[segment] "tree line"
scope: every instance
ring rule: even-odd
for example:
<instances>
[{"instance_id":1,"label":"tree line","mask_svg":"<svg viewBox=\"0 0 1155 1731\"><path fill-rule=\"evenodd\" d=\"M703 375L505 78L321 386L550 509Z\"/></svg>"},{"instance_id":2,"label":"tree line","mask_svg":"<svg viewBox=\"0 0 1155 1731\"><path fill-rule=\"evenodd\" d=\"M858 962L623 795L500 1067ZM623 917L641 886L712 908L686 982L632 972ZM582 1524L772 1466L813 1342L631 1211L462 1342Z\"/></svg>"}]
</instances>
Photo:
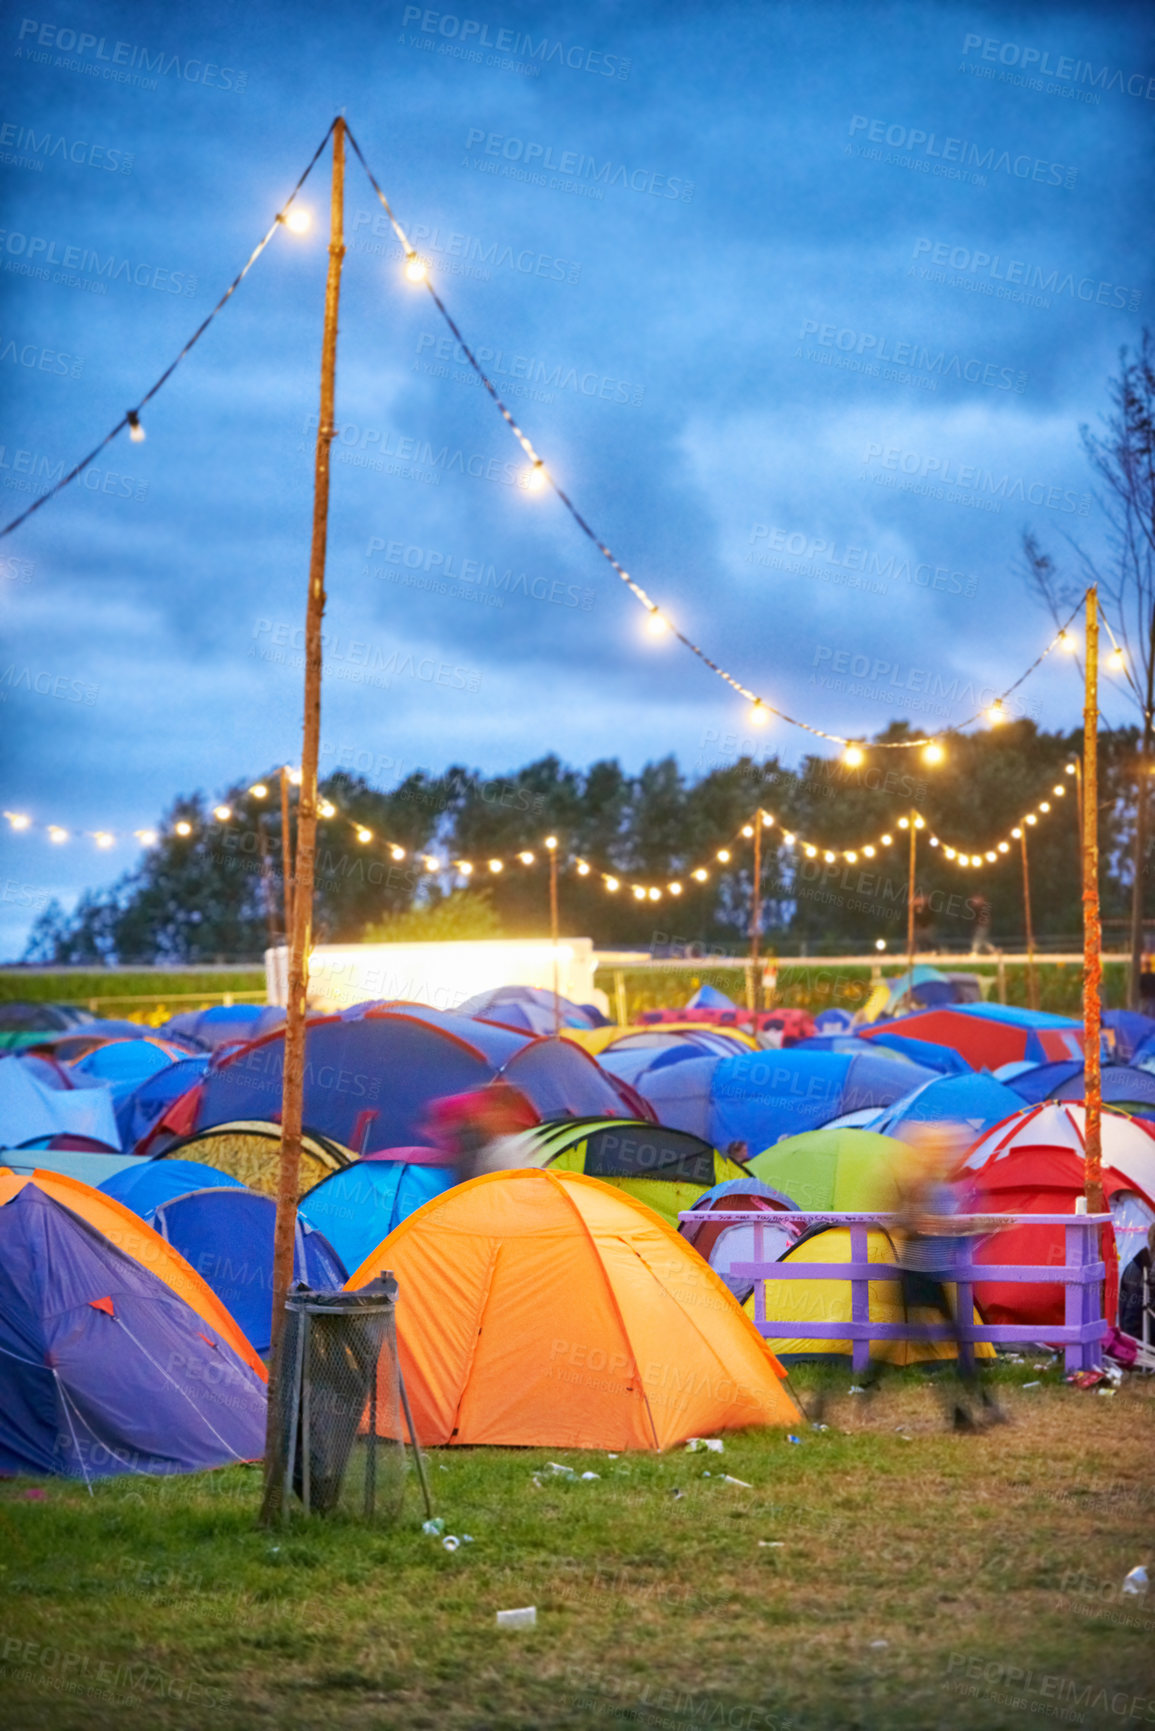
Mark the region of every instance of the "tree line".
<instances>
[{"instance_id":1,"label":"tree line","mask_svg":"<svg viewBox=\"0 0 1155 1731\"><path fill-rule=\"evenodd\" d=\"M550 754L499 777L455 765L441 775L415 771L388 791L347 770L329 775L320 790L337 815L319 820L315 907L316 941L357 941L365 936L536 936L548 930L547 834L558 837L561 930L592 937L598 946L680 953L742 953L750 940L753 844L739 832L760 810L774 814L774 825L762 830L761 937L763 949L790 953L905 946L909 834L898 822L917 809L928 824L917 836L916 905L921 943L966 950L988 916L991 940L1003 948L1021 945L1025 933L1022 866L1017 842L993 864L963 869L928 844L932 831L945 843L985 855L1044 797L1053 808L1028 834L1034 929L1041 940L1078 942L1082 921L1077 786L1067 769L1081 749L1081 733L1045 732L1023 719L968 736L944 735L945 761L928 766L919 749L886 749L910 733L905 722L888 727L858 766L812 754L792 770L775 755L743 756L688 777L671 755L630 774L613 758L576 770ZM281 814L274 771L256 782L240 781L212 800L200 792L176 798L159 827L159 841L113 887L86 892L71 914L54 901L35 923L24 960L65 965L199 962L256 959L284 934ZM1105 935L1112 948L1123 942L1135 867L1137 729L1102 735L1099 819ZM469 880L426 869L422 855L479 862ZM533 850L536 863L490 874L484 862ZM663 889L662 900L639 902L628 887L635 880ZM782 841L786 831L818 848L814 856ZM607 892L600 871L619 877L621 889ZM571 865L578 856L594 869L580 877ZM224 823L212 815L219 802L232 812ZM710 871L704 884L688 874L701 865Z\"/></svg>"}]
</instances>

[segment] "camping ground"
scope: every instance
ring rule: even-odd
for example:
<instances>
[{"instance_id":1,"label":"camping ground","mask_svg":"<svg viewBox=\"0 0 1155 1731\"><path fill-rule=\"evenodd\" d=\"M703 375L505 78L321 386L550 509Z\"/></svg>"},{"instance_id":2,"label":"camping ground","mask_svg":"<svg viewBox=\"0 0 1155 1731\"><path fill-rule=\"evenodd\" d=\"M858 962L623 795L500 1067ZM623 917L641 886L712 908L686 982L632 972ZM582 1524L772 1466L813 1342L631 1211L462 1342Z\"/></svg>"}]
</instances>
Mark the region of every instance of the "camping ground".
<instances>
[{"instance_id":1,"label":"camping ground","mask_svg":"<svg viewBox=\"0 0 1155 1731\"><path fill-rule=\"evenodd\" d=\"M994 1373L1012 1423L975 1437L946 1434L937 1402L913 1372L899 1378L865 1411L840 1371L829 1430L728 1434L724 1454L606 1455L531 1449L435 1450L429 1456L437 1508L451 1533L472 1535L454 1554L419 1530L422 1511L412 1475L401 1526L383 1531L316 1521L266 1533L256 1525L260 1472L244 1468L160 1482L115 1478L88 1495L80 1483L9 1481L0 1490L4 1593L0 1723L26 1731L153 1727L442 1728L465 1731L642 1724L674 1731L710 1726L882 1731L993 1730L1052 1721L1086 1727L1155 1723L1155 1596L1123 1597L1123 1576L1153 1558L1155 1487L1150 1468L1155 1389L1135 1378L1111 1397L1074 1391L1029 1360ZM536 1630L498 1631L496 1610L536 1604ZM601 1475L591 1482L548 1473L549 1460ZM799 1369L794 1378L805 1399L822 1372Z\"/></svg>"}]
</instances>

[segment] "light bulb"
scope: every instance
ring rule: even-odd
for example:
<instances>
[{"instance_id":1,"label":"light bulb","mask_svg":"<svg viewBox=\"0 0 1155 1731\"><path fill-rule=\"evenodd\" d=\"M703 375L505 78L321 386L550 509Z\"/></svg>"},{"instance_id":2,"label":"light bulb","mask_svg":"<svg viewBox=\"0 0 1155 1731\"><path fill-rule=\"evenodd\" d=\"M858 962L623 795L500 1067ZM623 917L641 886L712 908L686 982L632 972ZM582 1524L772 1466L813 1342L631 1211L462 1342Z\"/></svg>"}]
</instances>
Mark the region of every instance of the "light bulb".
<instances>
[{"instance_id":1,"label":"light bulb","mask_svg":"<svg viewBox=\"0 0 1155 1731\"><path fill-rule=\"evenodd\" d=\"M1077 653L1079 646L1078 642L1072 633L1065 629L1059 632L1058 645L1064 651L1072 654Z\"/></svg>"},{"instance_id":2,"label":"light bulb","mask_svg":"<svg viewBox=\"0 0 1155 1731\"><path fill-rule=\"evenodd\" d=\"M880 837L880 845L888 847L893 845L893 838L888 832Z\"/></svg>"},{"instance_id":3,"label":"light bulb","mask_svg":"<svg viewBox=\"0 0 1155 1731\"><path fill-rule=\"evenodd\" d=\"M16 831L22 831L28 829L31 823L30 817L25 814L5 812L11 828Z\"/></svg>"},{"instance_id":4,"label":"light bulb","mask_svg":"<svg viewBox=\"0 0 1155 1731\"><path fill-rule=\"evenodd\" d=\"M225 804L221 804L214 807L213 815L219 822L226 822L230 820L232 815L231 808Z\"/></svg>"},{"instance_id":5,"label":"light bulb","mask_svg":"<svg viewBox=\"0 0 1155 1731\"><path fill-rule=\"evenodd\" d=\"M60 826L54 825L50 825L48 831L50 840L55 844L63 843L69 839L69 832Z\"/></svg>"},{"instance_id":6,"label":"light bulb","mask_svg":"<svg viewBox=\"0 0 1155 1731\"><path fill-rule=\"evenodd\" d=\"M864 753L860 746L852 744L847 746L843 756L843 763L848 767L854 768L860 766L864 761Z\"/></svg>"},{"instance_id":7,"label":"light bulb","mask_svg":"<svg viewBox=\"0 0 1155 1731\"><path fill-rule=\"evenodd\" d=\"M948 859L953 860L957 857L956 850L952 847L948 846L944 848L944 854Z\"/></svg>"},{"instance_id":8,"label":"light bulb","mask_svg":"<svg viewBox=\"0 0 1155 1731\"><path fill-rule=\"evenodd\" d=\"M925 828L925 820L920 816L916 816L914 820L914 826L916 830L921 830Z\"/></svg>"},{"instance_id":9,"label":"light bulb","mask_svg":"<svg viewBox=\"0 0 1155 1731\"><path fill-rule=\"evenodd\" d=\"M680 882L675 881L668 884L668 892L673 896L679 896L682 892L682 886Z\"/></svg>"},{"instance_id":10,"label":"light bulb","mask_svg":"<svg viewBox=\"0 0 1155 1731\"><path fill-rule=\"evenodd\" d=\"M407 255L405 274L407 279L414 284L418 284L426 280L427 268L424 262L415 251L410 251Z\"/></svg>"},{"instance_id":11,"label":"light bulb","mask_svg":"<svg viewBox=\"0 0 1155 1731\"><path fill-rule=\"evenodd\" d=\"M703 868L696 868L691 874L694 879L700 883L706 882L708 878L708 872Z\"/></svg>"},{"instance_id":12,"label":"light bulb","mask_svg":"<svg viewBox=\"0 0 1155 1731\"><path fill-rule=\"evenodd\" d=\"M857 863L858 856L855 851L846 851L843 856L847 862L852 864Z\"/></svg>"},{"instance_id":13,"label":"light bulb","mask_svg":"<svg viewBox=\"0 0 1155 1731\"><path fill-rule=\"evenodd\" d=\"M749 718L753 726L767 726L771 719L771 713L765 704L758 700L751 706Z\"/></svg>"},{"instance_id":14,"label":"light bulb","mask_svg":"<svg viewBox=\"0 0 1155 1731\"><path fill-rule=\"evenodd\" d=\"M620 888L619 880L611 876L607 876L604 881L606 890L612 893L615 892Z\"/></svg>"},{"instance_id":15,"label":"light bulb","mask_svg":"<svg viewBox=\"0 0 1155 1731\"><path fill-rule=\"evenodd\" d=\"M554 835L550 835L545 838L544 843L546 849L552 851L556 849L558 845L558 838Z\"/></svg>"},{"instance_id":16,"label":"light bulb","mask_svg":"<svg viewBox=\"0 0 1155 1731\"><path fill-rule=\"evenodd\" d=\"M981 855L975 854L971 859L971 864L976 867L981 865L983 862Z\"/></svg>"},{"instance_id":17,"label":"light bulb","mask_svg":"<svg viewBox=\"0 0 1155 1731\"><path fill-rule=\"evenodd\" d=\"M537 492L544 488L546 479L542 460L539 457L525 473L523 480L523 484L526 490Z\"/></svg>"},{"instance_id":18,"label":"light bulb","mask_svg":"<svg viewBox=\"0 0 1155 1731\"><path fill-rule=\"evenodd\" d=\"M835 853L830 850L825 850L823 856L826 863L832 863L835 861L836 857Z\"/></svg>"},{"instance_id":19,"label":"light bulb","mask_svg":"<svg viewBox=\"0 0 1155 1731\"><path fill-rule=\"evenodd\" d=\"M1051 808L1049 801L1042 801L1038 809L1040 812L1045 814L1050 812Z\"/></svg>"},{"instance_id":20,"label":"light bulb","mask_svg":"<svg viewBox=\"0 0 1155 1731\"><path fill-rule=\"evenodd\" d=\"M1009 852L1009 843L1003 841L998 844L998 852L1005 854Z\"/></svg>"},{"instance_id":21,"label":"light bulb","mask_svg":"<svg viewBox=\"0 0 1155 1731\"><path fill-rule=\"evenodd\" d=\"M911 826L908 818L904 816L898 820L898 827L901 829L907 829Z\"/></svg>"},{"instance_id":22,"label":"light bulb","mask_svg":"<svg viewBox=\"0 0 1155 1731\"><path fill-rule=\"evenodd\" d=\"M886 938L879 938L875 940L875 949L880 952L884 952L886 948Z\"/></svg>"},{"instance_id":23,"label":"light bulb","mask_svg":"<svg viewBox=\"0 0 1155 1731\"><path fill-rule=\"evenodd\" d=\"M134 831L134 836L146 847L155 845L158 839L158 835L155 830L147 829Z\"/></svg>"},{"instance_id":24,"label":"light bulb","mask_svg":"<svg viewBox=\"0 0 1155 1731\"><path fill-rule=\"evenodd\" d=\"M741 833L744 838L751 839L754 835L754 828L750 825L744 825L742 828Z\"/></svg>"},{"instance_id":25,"label":"light bulb","mask_svg":"<svg viewBox=\"0 0 1155 1731\"><path fill-rule=\"evenodd\" d=\"M299 768L291 768L288 772L288 778L291 785L299 787L302 783L302 770Z\"/></svg>"},{"instance_id":26,"label":"light bulb","mask_svg":"<svg viewBox=\"0 0 1155 1731\"><path fill-rule=\"evenodd\" d=\"M440 869L441 863L437 857L432 855L426 855L423 862L425 867L428 872L435 872Z\"/></svg>"},{"instance_id":27,"label":"light bulb","mask_svg":"<svg viewBox=\"0 0 1155 1731\"><path fill-rule=\"evenodd\" d=\"M990 725L995 726L1002 724L1006 718L1001 700L996 699L987 709L986 714Z\"/></svg>"},{"instance_id":28,"label":"light bulb","mask_svg":"<svg viewBox=\"0 0 1155 1731\"><path fill-rule=\"evenodd\" d=\"M1012 829L1011 834L1013 839L1021 839L1023 832L1021 827L1016 827Z\"/></svg>"},{"instance_id":29,"label":"light bulb","mask_svg":"<svg viewBox=\"0 0 1155 1731\"><path fill-rule=\"evenodd\" d=\"M145 442L146 433L140 421L137 411L131 410L126 413L129 427L129 436L131 441L137 443Z\"/></svg>"},{"instance_id":30,"label":"light bulb","mask_svg":"<svg viewBox=\"0 0 1155 1731\"><path fill-rule=\"evenodd\" d=\"M1076 775L1078 766L1073 762L1065 765L1065 773L1069 775Z\"/></svg>"},{"instance_id":31,"label":"light bulb","mask_svg":"<svg viewBox=\"0 0 1155 1731\"><path fill-rule=\"evenodd\" d=\"M871 859L875 857L876 850L873 845L867 845L862 850L865 858Z\"/></svg>"},{"instance_id":32,"label":"light bulb","mask_svg":"<svg viewBox=\"0 0 1155 1731\"><path fill-rule=\"evenodd\" d=\"M293 206L284 218L285 225L293 232L297 234L303 234L310 228L312 219L311 212L304 206Z\"/></svg>"},{"instance_id":33,"label":"light bulb","mask_svg":"<svg viewBox=\"0 0 1155 1731\"><path fill-rule=\"evenodd\" d=\"M111 833L105 832L94 832L94 839L99 848L105 849L114 845L115 838Z\"/></svg>"},{"instance_id":34,"label":"light bulb","mask_svg":"<svg viewBox=\"0 0 1155 1731\"><path fill-rule=\"evenodd\" d=\"M590 874L591 869L588 863L584 860L577 863L577 874L584 877Z\"/></svg>"},{"instance_id":35,"label":"light bulb","mask_svg":"<svg viewBox=\"0 0 1155 1731\"><path fill-rule=\"evenodd\" d=\"M176 834L182 837L187 837L191 835L192 831L192 826L187 820L180 820L174 826Z\"/></svg>"},{"instance_id":36,"label":"light bulb","mask_svg":"<svg viewBox=\"0 0 1155 1731\"><path fill-rule=\"evenodd\" d=\"M793 846L796 838L792 832L786 831L783 834L783 840L786 846Z\"/></svg>"},{"instance_id":37,"label":"light bulb","mask_svg":"<svg viewBox=\"0 0 1155 1731\"><path fill-rule=\"evenodd\" d=\"M323 819L330 819L336 815L336 808L327 798L320 801L318 808L318 815Z\"/></svg>"},{"instance_id":38,"label":"light bulb","mask_svg":"<svg viewBox=\"0 0 1155 1731\"><path fill-rule=\"evenodd\" d=\"M938 848L940 844L939 838L935 835L932 834L929 838L929 845L934 848Z\"/></svg>"},{"instance_id":39,"label":"light bulb","mask_svg":"<svg viewBox=\"0 0 1155 1731\"><path fill-rule=\"evenodd\" d=\"M1107 664L1110 669L1119 670L1123 668L1125 664L1125 657L1123 649L1115 645L1107 659Z\"/></svg>"},{"instance_id":40,"label":"light bulb","mask_svg":"<svg viewBox=\"0 0 1155 1731\"><path fill-rule=\"evenodd\" d=\"M1065 797L1065 786L1062 784L1056 784L1053 789L1054 796Z\"/></svg>"},{"instance_id":41,"label":"light bulb","mask_svg":"<svg viewBox=\"0 0 1155 1731\"><path fill-rule=\"evenodd\" d=\"M818 849L810 844L806 845L804 851L807 858L816 858Z\"/></svg>"},{"instance_id":42,"label":"light bulb","mask_svg":"<svg viewBox=\"0 0 1155 1731\"><path fill-rule=\"evenodd\" d=\"M262 800L268 796L268 788L266 784L262 783L256 783L249 788L249 792L252 797Z\"/></svg>"},{"instance_id":43,"label":"light bulb","mask_svg":"<svg viewBox=\"0 0 1155 1731\"><path fill-rule=\"evenodd\" d=\"M760 815L763 827L768 828L773 827L775 820L772 814L764 812Z\"/></svg>"},{"instance_id":44,"label":"light bulb","mask_svg":"<svg viewBox=\"0 0 1155 1731\"><path fill-rule=\"evenodd\" d=\"M459 861L457 869L461 875L468 876L472 874L473 870L472 864L468 861Z\"/></svg>"},{"instance_id":45,"label":"light bulb","mask_svg":"<svg viewBox=\"0 0 1155 1731\"><path fill-rule=\"evenodd\" d=\"M924 748L922 755L924 762L930 765L936 765L942 762L946 756L941 743L933 741Z\"/></svg>"},{"instance_id":46,"label":"light bulb","mask_svg":"<svg viewBox=\"0 0 1155 1731\"><path fill-rule=\"evenodd\" d=\"M1026 815L1025 822L1028 826L1033 826L1037 824L1037 819L1036 814L1032 813Z\"/></svg>"},{"instance_id":47,"label":"light bulb","mask_svg":"<svg viewBox=\"0 0 1155 1731\"><path fill-rule=\"evenodd\" d=\"M644 886L636 885L631 889L635 899L642 900L646 900L646 892Z\"/></svg>"},{"instance_id":48,"label":"light bulb","mask_svg":"<svg viewBox=\"0 0 1155 1731\"><path fill-rule=\"evenodd\" d=\"M404 860L406 856L406 850L400 846L395 844L390 847L390 854L392 859L396 862L400 862Z\"/></svg>"},{"instance_id":49,"label":"light bulb","mask_svg":"<svg viewBox=\"0 0 1155 1731\"><path fill-rule=\"evenodd\" d=\"M372 830L364 826L358 826L356 830L356 838L359 843L366 844L373 840L373 834Z\"/></svg>"},{"instance_id":50,"label":"light bulb","mask_svg":"<svg viewBox=\"0 0 1155 1731\"><path fill-rule=\"evenodd\" d=\"M985 855L987 862L995 862L997 859L997 853L993 850L988 850Z\"/></svg>"},{"instance_id":51,"label":"light bulb","mask_svg":"<svg viewBox=\"0 0 1155 1731\"><path fill-rule=\"evenodd\" d=\"M503 869L503 862L499 859L490 859L488 862L488 867L491 872L495 874L500 873Z\"/></svg>"},{"instance_id":52,"label":"light bulb","mask_svg":"<svg viewBox=\"0 0 1155 1731\"><path fill-rule=\"evenodd\" d=\"M724 848L717 851L716 857L719 862L725 864L730 863L731 857L731 852Z\"/></svg>"},{"instance_id":53,"label":"light bulb","mask_svg":"<svg viewBox=\"0 0 1155 1731\"><path fill-rule=\"evenodd\" d=\"M651 901L657 901L661 899L661 890L656 887L651 887L648 891L648 896Z\"/></svg>"}]
</instances>

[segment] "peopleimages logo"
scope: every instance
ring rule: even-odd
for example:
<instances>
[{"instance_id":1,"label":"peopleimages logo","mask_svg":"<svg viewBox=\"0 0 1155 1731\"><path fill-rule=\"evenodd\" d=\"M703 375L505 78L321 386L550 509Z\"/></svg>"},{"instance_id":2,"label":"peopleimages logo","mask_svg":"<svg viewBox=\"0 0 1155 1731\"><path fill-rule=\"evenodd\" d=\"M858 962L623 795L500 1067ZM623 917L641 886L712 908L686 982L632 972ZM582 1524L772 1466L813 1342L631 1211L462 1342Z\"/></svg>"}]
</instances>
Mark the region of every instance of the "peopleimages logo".
<instances>
[{"instance_id":1,"label":"peopleimages logo","mask_svg":"<svg viewBox=\"0 0 1155 1731\"><path fill-rule=\"evenodd\" d=\"M419 22L419 28L423 33L439 36L447 41L459 41L462 46L484 49L546 65L555 63L573 70L584 71L623 81L628 79L631 66L629 59L543 37L536 44L530 34L507 28L496 28L491 38L489 24L408 4L403 13L403 27Z\"/></svg>"},{"instance_id":2,"label":"peopleimages logo","mask_svg":"<svg viewBox=\"0 0 1155 1731\"><path fill-rule=\"evenodd\" d=\"M609 160L599 165L595 157L571 150L556 153L553 146L486 131L481 128L469 128L466 144L466 161L470 167L487 167L490 172L504 172L497 161L487 166L483 157L502 158L507 165L520 165L516 171L542 185L550 184L545 177L546 170L564 176L576 186L588 187L589 196L601 197L606 186L621 186L633 191L661 198L692 202L695 186L681 178L639 168L630 171L626 165ZM479 156L469 155L479 147L483 147Z\"/></svg>"},{"instance_id":3,"label":"peopleimages logo","mask_svg":"<svg viewBox=\"0 0 1155 1731\"><path fill-rule=\"evenodd\" d=\"M247 73L196 59L184 59L174 53L148 49L123 41L116 41L110 53L107 49L108 38L26 18L20 23L16 56L37 64L50 64L116 82L138 84L155 90L156 80L140 80L137 71L177 77L181 81L238 93L246 89Z\"/></svg>"},{"instance_id":4,"label":"peopleimages logo","mask_svg":"<svg viewBox=\"0 0 1155 1731\"><path fill-rule=\"evenodd\" d=\"M969 33L964 37L963 58L972 50L979 50L981 60L1034 73L1041 77L1052 77L1078 85L1088 85L1103 91L1116 90L1147 101L1155 100L1155 77L1140 73L1125 74L1122 70L1104 65L1095 70L1090 62L1059 55L1051 65L1051 52Z\"/></svg>"},{"instance_id":5,"label":"peopleimages logo","mask_svg":"<svg viewBox=\"0 0 1155 1731\"><path fill-rule=\"evenodd\" d=\"M964 139L947 136L941 138L935 133L854 114L849 129L851 138L863 131L871 142L952 164L993 173L1003 172L1016 178L1072 189L1079 173L1076 168L1021 153L1013 155L1007 150L997 151L993 145L983 151L974 143Z\"/></svg>"},{"instance_id":6,"label":"peopleimages logo","mask_svg":"<svg viewBox=\"0 0 1155 1731\"><path fill-rule=\"evenodd\" d=\"M897 366L912 368L915 373L945 379L952 378L1001 390L1013 390L1019 395L1026 389L1028 374L1023 370L931 348L909 341L895 341L888 335L854 330L807 319L802 322L799 335L802 340L814 336L820 345L880 362L890 362Z\"/></svg>"},{"instance_id":7,"label":"peopleimages logo","mask_svg":"<svg viewBox=\"0 0 1155 1731\"><path fill-rule=\"evenodd\" d=\"M1000 298L1021 299L1036 295L1061 295L1090 304L1134 310L1139 306L1143 291L1052 268L1004 257L1000 254L920 237L914 242L913 259L927 259L934 267L987 279L1000 285L997 291L984 285L985 293L997 293ZM929 275L927 271L911 265L907 275Z\"/></svg>"},{"instance_id":8,"label":"peopleimages logo","mask_svg":"<svg viewBox=\"0 0 1155 1731\"><path fill-rule=\"evenodd\" d=\"M20 166L30 159L48 159L59 158L79 166L89 166L109 172L133 173L134 156L119 149L78 140L69 141L65 136L47 132L37 133L35 128L8 122L0 125L0 149L29 153L15 165ZM34 165L42 169L43 163L37 160ZM5 156L1 160L12 162L12 158Z\"/></svg>"},{"instance_id":9,"label":"peopleimages logo","mask_svg":"<svg viewBox=\"0 0 1155 1731\"><path fill-rule=\"evenodd\" d=\"M187 297L195 296L197 289L197 276L141 262L134 264L131 260L111 254L103 258L94 250L73 245L58 245L57 240L0 229L0 250L9 255L4 264L4 269L44 280L68 281L73 273L81 272L84 278L98 282L123 280L139 286ZM52 267L57 267L57 275L51 276ZM101 285L98 292L107 292Z\"/></svg>"},{"instance_id":10,"label":"peopleimages logo","mask_svg":"<svg viewBox=\"0 0 1155 1731\"><path fill-rule=\"evenodd\" d=\"M885 469L905 478L909 490L937 496L939 492L955 489L974 494L976 504L982 496L985 508L997 511L1003 502L1027 503L1069 514L1089 515L1090 495L1006 472L999 474L978 464L958 464L953 458L927 455L870 441L862 459L867 466L877 462ZM888 482L888 477L875 473L866 478Z\"/></svg>"}]
</instances>

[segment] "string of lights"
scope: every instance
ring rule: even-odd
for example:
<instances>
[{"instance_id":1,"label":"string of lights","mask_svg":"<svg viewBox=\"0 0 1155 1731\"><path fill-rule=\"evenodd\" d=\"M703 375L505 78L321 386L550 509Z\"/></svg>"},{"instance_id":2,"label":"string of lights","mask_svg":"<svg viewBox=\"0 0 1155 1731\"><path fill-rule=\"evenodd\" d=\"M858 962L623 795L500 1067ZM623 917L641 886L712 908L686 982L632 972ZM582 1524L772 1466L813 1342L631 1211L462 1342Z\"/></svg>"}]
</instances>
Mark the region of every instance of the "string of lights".
<instances>
[{"instance_id":1,"label":"string of lights","mask_svg":"<svg viewBox=\"0 0 1155 1731\"><path fill-rule=\"evenodd\" d=\"M336 122L331 125L285 203L242 267L214 306L171 363L132 409L127 410L121 419L92 450L51 488L0 530L0 539L11 533L85 471L101 452L127 427L132 442L143 442L146 436L140 417L143 409L158 393L199 340L232 296L270 242L280 226L286 225L296 232L302 232L309 227L308 213L292 210L296 198L328 142Z\"/></svg>"},{"instance_id":2,"label":"string of lights","mask_svg":"<svg viewBox=\"0 0 1155 1731\"><path fill-rule=\"evenodd\" d=\"M346 135L405 253L405 276L414 284L423 284L485 390L521 446L530 466L523 479L526 490L537 491L548 485L576 524L647 613L649 626L658 634L670 634L750 705L750 720L763 726L773 716L814 736L845 747L848 763L862 751L862 742L820 727L784 711L737 678L681 629L669 612L633 578L569 497L501 398L430 279L428 266L415 249L370 167L354 134L346 127ZM293 208L299 193L333 133L334 120L269 229L217 303L156 382L95 447L47 492L0 530L0 539L11 533L85 471L105 447L127 427L131 439L139 442L146 436L140 413L161 389L235 292L281 225L303 233L309 226L308 212ZM994 702L957 725L962 729L985 717L993 726L1006 718L1006 702L1058 645L1069 646L1069 627L1079 607L1019 677ZM936 737L930 735L874 742L874 750L940 749ZM1125 670L1125 656L1107 625L1114 646L1112 661Z\"/></svg>"},{"instance_id":3,"label":"string of lights","mask_svg":"<svg viewBox=\"0 0 1155 1731\"><path fill-rule=\"evenodd\" d=\"M419 257L370 167L351 129L347 131L348 140L383 208L405 255L407 280L423 285L478 379L520 445L530 465L522 481L527 490L539 491L547 486L649 616L649 623L657 633L669 633L749 704L752 724L765 725L773 716L816 737L853 749L860 749L860 742L795 717L769 701L727 670L677 625L669 612L634 579L574 504L498 393L433 284L426 261ZM1005 719L1005 703L1060 643L1082 605L1081 601L1032 663L994 702L957 724L955 732L985 718L995 725ZM938 745L937 739L930 735L874 743L875 749L908 749Z\"/></svg>"},{"instance_id":4,"label":"string of lights","mask_svg":"<svg viewBox=\"0 0 1155 1731\"><path fill-rule=\"evenodd\" d=\"M602 868L580 853L563 858L558 836L547 835L537 848L521 847L509 853L469 857L407 847L342 812L325 797L317 805L320 822L338 821L347 826L358 845L379 850L398 866L408 861L428 874L446 874L467 881L536 865L556 852L559 865L579 878L596 878L609 894L622 890L640 901L659 901L667 894L677 898L735 865L735 852L754 837L759 823L773 846L795 851L798 856L828 864L867 864L900 844L900 832L926 831L928 844L961 870L996 864L1011 852L1011 844L1053 811L1050 797L1040 800L1000 841L981 849L944 842L917 809L899 817L890 828L850 847L838 847L805 838L770 811L760 808L704 861L658 884L625 871ZM63 844L77 836L89 837L99 849L108 850L129 837L109 830L73 830L55 823L38 824L26 813L3 811L12 831L41 832L54 844ZM200 825L202 832L232 823L238 814L232 805L221 802L212 809L212 825ZM195 835L199 826L187 817L173 821L169 834L183 840ZM155 828L140 828L129 832L145 848L159 844L162 832ZM268 783L256 782L246 791L259 803L270 797ZM1051 788L1052 798L1065 799L1067 788L1060 781ZM290 780L299 785L300 771L290 771ZM1075 763L1066 765L1067 776L1076 775Z\"/></svg>"}]
</instances>

